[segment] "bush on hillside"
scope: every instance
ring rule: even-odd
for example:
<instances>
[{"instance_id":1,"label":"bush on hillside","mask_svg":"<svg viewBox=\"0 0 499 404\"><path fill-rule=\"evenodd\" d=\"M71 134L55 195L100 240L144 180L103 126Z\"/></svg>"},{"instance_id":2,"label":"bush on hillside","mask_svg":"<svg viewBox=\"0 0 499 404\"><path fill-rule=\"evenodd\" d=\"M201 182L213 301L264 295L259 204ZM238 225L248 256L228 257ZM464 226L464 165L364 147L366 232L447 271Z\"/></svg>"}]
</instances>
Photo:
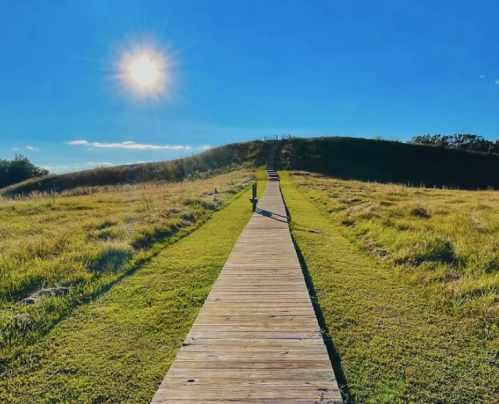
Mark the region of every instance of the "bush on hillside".
<instances>
[{"instance_id":1,"label":"bush on hillside","mask_svg":"<svg viewBox=\"0 0 499 404\"><path fill-rule=\"evenodd\" d=\"M438 134L432 135L428 134L414 137L407 143L416 144L433 145L435 146L453 148L468 151L474 151L499 154L499 140L493 142L484 138L482 136L470 134L464 134L442 135Z\"/></svg>"},{"instance_id":2,"label":"bush on hillside","mask_svg":"<svg viewBox=\"0 0 499 404\"><path fill-rule=\"evenodd\" d=\"M32 178L46 175L50 172L42 168L38 167L31 163L29 159L25 156L16 154L12 161L0 159L0 189L26 180Z\"/></svg>"}]
</instances>

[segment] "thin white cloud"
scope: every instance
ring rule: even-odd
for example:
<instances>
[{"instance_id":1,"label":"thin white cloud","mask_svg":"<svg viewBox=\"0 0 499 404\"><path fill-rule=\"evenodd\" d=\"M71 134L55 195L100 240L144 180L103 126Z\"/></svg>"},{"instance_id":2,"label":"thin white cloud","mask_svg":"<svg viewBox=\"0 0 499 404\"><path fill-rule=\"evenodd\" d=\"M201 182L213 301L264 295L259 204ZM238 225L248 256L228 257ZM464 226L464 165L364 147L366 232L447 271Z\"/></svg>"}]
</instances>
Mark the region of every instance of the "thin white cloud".
<instances>
[{"instance_id":1,"label":"thin white cloud","mask_svg":"<svg viewBox=\"0 0 499 404\"><path fill-rule=\"evenodd\" d=\"M16 151L19 150L21 150L17 147L13 147L12 150Z\"/></svg>"},{"instance_id":2,"label":"thin white cloud","mask_svg":"<svg viewBox=\"0 0 499 404\"><path fill-rule=\"evenodd\" d=\"M190 149L190 146L176 145L161 145L145 144L137 143L133 141L127 141L119 143L107 143L93 142L89 142L85 140L76 140L67 143L70 145L81 145L88 146L96 148L120 148L124 149L145 150L163 150L167 149L174 150L186 150Z\"/></svg>"},{"instance_id":3,"label":"thin white cloud","mask_svg":"<svg viewBox=\"0 0 499 404\"><path fill-rule=\"evenodd\" d=\"M213 147L209 145L208 145L201 146L201 149L206 150L208 150L212 148Z\"/></svg>"},{"instance_id":4,"label":"thin white cloud","mask_svg":"<svg viewBox=\"0 0 499 404\"><path fill-rule=\"evenodd\" d=\"M495 80L495 83L499 85L499 80Z\"/></svg>"},{"instance_id":5,"label":"thin white cloud","mask_svg":"<svg viewBox=\"0 0 499 404\"><path fill-rule=\"evenodd\" d=\"M50 171L58 171L65 170L71 168L68 166L40 166L43 168Z\"/></svg>"},{"instance_id":6,"label":"thin white cloud","mask_svg":"<svg viewBox=\"0 0 499 404\"><path fill-rule=\"evenodd\" d=\"M84 162L82 163L75 163L68 165L61 165L55 166L45 165L41 167L46 169L54 173L59 174L78 171L95 168L102 167L110 167L115 165L109 162Z\"/></svg>"},{"instance_id":7,"label":"thin white cloud","mask_svg":"<svg viewBox=\"0 0 499 404\"><path fill-rule=\"evenodd\" d=\"M26 149L27 149L31 151L39 150L36 148L28 145L27 147L26 145Z\"/></svg>"},{"instance_id":8,"label":"thin white cloud","mask_svg":"<svg viewBox=\"0 0 499 404\"><path fill-rule=\"evenodd\" d=\"M113 166L113 163L107 162L87 162L87 164L92 166L107 167Z\"/></svg>"},{"instance_id":9,"label":"thin white cloud","mask_svg":"<svg viewBox=\"0 0 499 404\"><path fill-rule=\"evenodd\" d=\"M479 75L478 77L481 79L485 79L487 77L484 75Z\"/></svg>"}]
</instances>

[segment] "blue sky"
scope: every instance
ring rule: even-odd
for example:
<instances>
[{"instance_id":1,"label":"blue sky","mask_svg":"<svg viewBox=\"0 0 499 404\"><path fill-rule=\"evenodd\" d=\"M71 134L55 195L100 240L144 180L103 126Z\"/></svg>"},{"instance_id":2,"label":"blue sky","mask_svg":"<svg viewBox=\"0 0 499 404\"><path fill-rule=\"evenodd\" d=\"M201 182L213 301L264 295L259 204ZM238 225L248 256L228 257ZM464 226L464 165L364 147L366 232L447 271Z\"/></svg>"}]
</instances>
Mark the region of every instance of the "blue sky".
<instances>
[{"instance_id":1,"label":"blue sky","mask_svg":"<svg viewBox=\"0 0 499 404\"><path fill-rule=\"evenodd\" d=\"M164 160L199 152L211 146L281 134L312 136L329 134L406 140L413 136L428 133L475 133L494 140L499 137L499 7L497 0L454 1L440 0L358 0L342 1L246 0L112 1L0 0L0 158L11 158L16 153L26 154L34 163L58 172L105 165ZM146 53L158 63L160 82L143 90L130 82L130 62Z\"/></svg>"}]
</instances>

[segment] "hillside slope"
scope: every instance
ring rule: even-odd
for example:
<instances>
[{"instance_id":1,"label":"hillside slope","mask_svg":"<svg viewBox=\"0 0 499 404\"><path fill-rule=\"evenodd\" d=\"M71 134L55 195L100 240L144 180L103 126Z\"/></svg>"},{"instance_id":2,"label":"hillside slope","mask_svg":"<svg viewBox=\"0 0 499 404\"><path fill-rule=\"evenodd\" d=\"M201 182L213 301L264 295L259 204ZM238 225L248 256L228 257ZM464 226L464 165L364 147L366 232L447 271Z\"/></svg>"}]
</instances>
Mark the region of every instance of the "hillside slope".
<instances>
[{"instance_id":1,"label":"hillside slope","mask_svg":"<svg viewBox=\"0 0 499 404\"><path fill-rule=\"evenodd\" d=\"M199 178L209 177L221 172L238 168L244 165L255 166L263 165L272 143L259 141L252 141L241 143L235 143L208 150L200 154L184 158L162 162L127 165L105 168L100 168L58 175L51 175L26 181L0 190L0 195L9 196L28 194L32 192L60 192L78 187L95 186L100 186L148 182L153 181L181 181L188 178Z\"/></svg>"},{"instance_id":2,"label":"hillside slope","mask_svg":"<svg viewBox=\"0 0 499 404\"><path fill-rule=\"evenodd\" d=\"M283 169L310 171L344 179L355 179L365 181L391 182L430 187L446 187L468 189L487 189L488 187L499 188L499 155L455 150L423 145L405 144L401 142L342 137L323 137L307 139L292 139L286 142L281 151L281 164Z\"/></svg>"},{"instance_id":3,"label":"hillside slope","mask_svg":"<svg viewBox=\"0 0 499 404\"><path fill-rule=\"evenodd\" d=\"M403 183L418 186L475 189L499 188L499 155L455 150L432 146L409 144L399 142L345 137L322 137L320 138L296 138L284 141L280 154L281 168L289 170L302 170L319 173L343 179L353 179L368 181ZM0 195L9 196L28 194L35 191L42 192L61 192L79 187L139 183L153 181L181 181L185 179L209 177L221 172L235 169L247 164L253 167L263 165L273 142L252 141L225 145L190 157L163 162L129 165L96 169L32 179L0 190Z\"/></svg>"}]
</instances>

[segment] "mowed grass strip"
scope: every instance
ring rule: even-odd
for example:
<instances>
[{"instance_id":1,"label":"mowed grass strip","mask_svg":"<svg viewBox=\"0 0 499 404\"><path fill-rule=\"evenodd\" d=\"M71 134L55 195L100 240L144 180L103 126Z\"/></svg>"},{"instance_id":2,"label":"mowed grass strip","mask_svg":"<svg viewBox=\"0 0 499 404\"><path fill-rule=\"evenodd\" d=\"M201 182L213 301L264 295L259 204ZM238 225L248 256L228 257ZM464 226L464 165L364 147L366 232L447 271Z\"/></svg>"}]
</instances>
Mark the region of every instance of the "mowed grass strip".
<instances>
[{"instance_id":1,"label":"mowed grass strip","mask_svg":"<svg viewBox=\"0 0 499 404\"><path fill-rule=\"evenodd\" d=\"M472 319L453 315L444 311L421 284L412 284L401 277L395 267L370 255L342 235L342 226L335 223L327 209L311 202L286 172L280 172L282 192L291 217L292 234L306 265L309 283L316 291L316 306L322 314L326 340L331 341L339 357L333 360L341 368L340 383L348 383L343 389L351 403L499 403L499 348L497 339L487 337L487 333Z\"/></svg>"},{"instance_id":2,"label":"mowed grass strip","mask_svg":"<svg viewBox=\"0 0 499 404\"><path fill-rule=\"evenodd\" d=\"M78 308L44 337L43 341L28 347L0 376L0 403L148 403L165 375L188 332L240 233L251 216L250 191L245 191L225 208L213 214L210 220L194 232L162 251L144 266L118 283L108 292L96 300ZM263 194L264 180L259 185L259 193Z\"/></svg>"}]
</instances>

